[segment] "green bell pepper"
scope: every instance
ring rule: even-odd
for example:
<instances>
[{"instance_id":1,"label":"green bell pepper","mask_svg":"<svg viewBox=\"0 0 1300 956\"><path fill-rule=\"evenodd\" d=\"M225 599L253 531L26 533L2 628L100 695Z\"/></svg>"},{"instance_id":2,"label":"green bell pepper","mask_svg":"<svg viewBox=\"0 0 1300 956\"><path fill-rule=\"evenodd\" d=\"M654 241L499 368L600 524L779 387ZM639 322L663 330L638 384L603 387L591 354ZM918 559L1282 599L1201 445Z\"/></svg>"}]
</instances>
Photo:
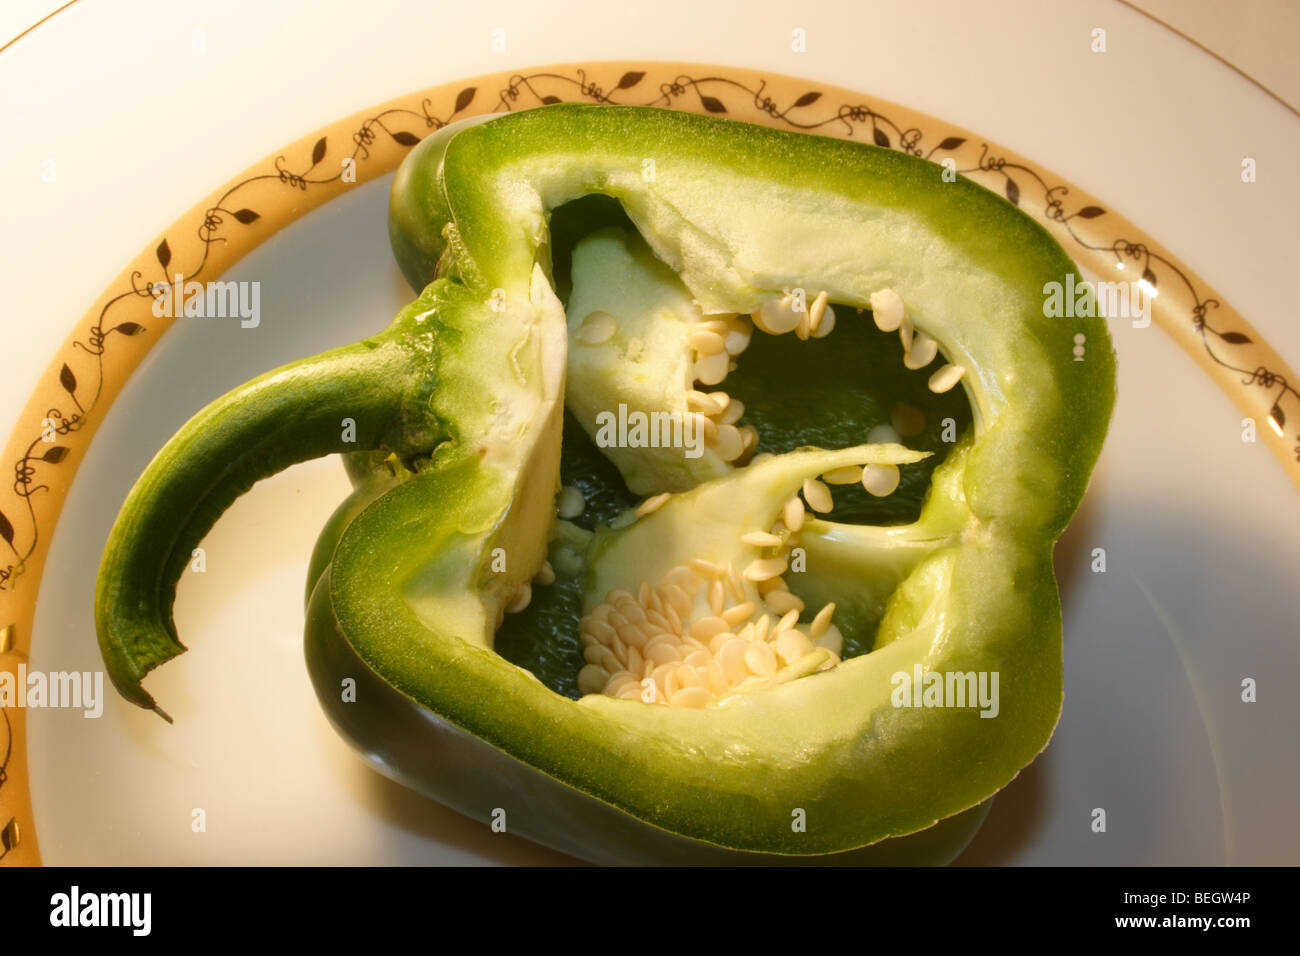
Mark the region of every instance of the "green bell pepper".
<instances>
[{"instance_id":1,"label":"green bell pepper","mask_svg":"<svg viewBox=\"0 0 1300 956\"><path fill-rule=\"evenodd\" d=\"M560 104L449 127L424 140L403 163L392 189L389 230L399 265L420 294L382 334L266 374L206 407L163 448L126 500L103 555L95 609L100 643L113 683L129 701L157 710L141 678L183 650L170 615L176 584L193 548L237 494L293 462L342 451L355 489L321 533L309 574L305 654L318 697L335 726L381 771L467 814L591 860L606 862L946 862L971 838L993 796L1047 745L1063 703L1061 620L1051 549L1079 503L1105 434L1115 395L1114 359L1104 320L1045 318L1045 286L1079 274L1049 233L1005 200L922 159L873 146L654 108ZM1076 334L1087 336L1087 360L1073 359Z\"/></svg>"}]
</instances>

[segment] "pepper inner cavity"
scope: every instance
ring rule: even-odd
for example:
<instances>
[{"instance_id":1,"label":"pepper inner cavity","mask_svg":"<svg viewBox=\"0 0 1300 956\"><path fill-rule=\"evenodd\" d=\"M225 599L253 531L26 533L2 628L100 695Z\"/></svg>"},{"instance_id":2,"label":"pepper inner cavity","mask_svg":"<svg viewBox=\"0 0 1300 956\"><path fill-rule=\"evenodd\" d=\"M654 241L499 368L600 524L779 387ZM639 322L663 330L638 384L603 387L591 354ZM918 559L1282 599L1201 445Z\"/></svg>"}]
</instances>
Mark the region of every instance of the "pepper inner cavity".
<instances>
[{"instance_id":1,"label":"pepper inner cavity","mask_svg":"<svg viewBox=\"0 0 1300 956\"><path fill-rule=\"evenodd\" d=\"M834 510L835 521L882 525L912 522L919 513L931 472L973 420L962 388L927 388L929 376L945 365L934 341L916 333L904 313L893 327L893 303L873 301L874 312L832 303L826 293L778 292L752 315L702 316L680 329L686 371L681 381L684 410L699 417L722 472L808 445L834 449L862 442L898 442L937 454L915 465L844 466L812 479L786 503L772 528L737 528L756 547L754 559L742 567L724 567L702 559L688 561L655 580L631 580L584 613L581 543L552 544L552 558L497 631L496 650L558 692L574 697L594 693L697 708L728 694L756 689L825 669L871 646L871 635L842 634L833 622L834 602L806 608L798 574L788 574L789 554L805 515ZM558 525L590 529L628 518L639 499L642 513L652 512L663 494L629 489L627 470L610 468L611 451L596 444L590 422L578 423L571 404L565 427ZM650 252L615 200L593 195L556 210L552 220L553 278L570 314L570 348L608 343L626 318L594 309L577 316L571 308L573 248L596 231L617 226L634 252ZM711 475L692 476L673 490L685 490ZM864 623L856 608L850 619L855 631ZM749 583L748 597L733 585Z\"/></svg>"}]
</instances>

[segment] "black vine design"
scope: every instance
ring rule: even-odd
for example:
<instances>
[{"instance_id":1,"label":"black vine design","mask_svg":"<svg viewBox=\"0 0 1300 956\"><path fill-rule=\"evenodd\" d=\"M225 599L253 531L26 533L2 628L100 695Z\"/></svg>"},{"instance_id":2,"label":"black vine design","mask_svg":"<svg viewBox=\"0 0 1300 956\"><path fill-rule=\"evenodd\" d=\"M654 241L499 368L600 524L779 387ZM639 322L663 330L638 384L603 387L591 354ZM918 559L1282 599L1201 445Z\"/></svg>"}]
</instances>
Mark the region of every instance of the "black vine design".
<instances>
[{"instance_id":1,"label":"black vine design","mask_svg":"<svg viewBox=\"0 0 1300 956\"><path fill-rule=\"evenodd\" d=\"M12 726L7 712L7 708L0 708L0 713L3 717L5 726L5 748L3 757L0 761L0 788L7 781L7 770L10 759L12 755Z\"/></svg>"},{"instance_id":2,"label":"black vine design","mask_svg":"<svg viewBox=\"0 0 1300 956\"><path fill-rule=\"evenodd\" d=\"M0 707L0 716L3 716L5 729L4 742L4 751L3 756L0 760L0 790L8 779L7 772L13 750L13 730L7 708ZM5 845L0 853L0 858L7 854L10 847Z\"/></svg>"},{"instance_id":3,"label":"black vine design","mask_svg":"<svg viewBox=\"0 0 1300 956\"><path fill-rule=\"evenodd\" d=\"M1020 185L1006 170L1015 170L1032 179L1043 192L1042 216L1049 221L1060 223L1077 246L1094 251L1109 250L1121 266L1128 260L1141 269L1141 280L1158 289L1160 275L1173 276L1186 288L1193 300L1190 318L1192 327L1198 334L1207 353L1216 364L1243 375L1242 383L1275 390L1268 418L1280 436L1288 421L1281 404L1285 398L1300 401L1300 392L1281 374L1262 366L1252 368L1234 364L1218 352L1210 336L1227 345L1249 345L1253 340L1243 332L1216 327L1207 320L1207 313L1220 306L1220 301L1211 297L1202 298L1186 274L1163 256L1153 252L1143 243L1117 238L1109 245L1089 243L1079 236L1070 222L1077 219L1091 220L1108 214L1102 207L1091 204L1067 213L1064 201L1070 189L1061 185L1051 186L1033 169L989 154L988 145L983 143L976 166L955 170L966 175L978 172L999 174L1003 177L1004 191L1010 201L1019 205L1021 200ZM963 142L960 138L950 138L939 145L938 150ZM1296 460L1300 462L1300 445L1296 445Z\"/></svg>"},{"instance_id":4,"label":"black vine design","mask_svg":"<svg viewBox=\"0 0 1300 956\"><path fill-rule=\"evenodd\" d=\"M0 860L4 859L13 848L17 846L18 840L17 836L18 832L18 827L15 819L11 818L5 826L0 831Z\"/></svg>"},{"instance_id":5,"label":"black vine design","mask_svg":"<svg viewBox=\"0 0 1300 956\"><path fill-rule=\"evenodd\" d=\"M820 91L810 90L783 104L767 93L767 80L760 80L756 88L729 77L680 75L658 85L656 94L634 99L647 71L627 70L609 90L588 78L587 70L578 67L572 76L554 72L515 73L497 93L493 113L571 100L698 108L712 114L728 114L728 101L740 96L759 111L795 130L812 131L832 127L847 137L868 136L873 144L933 160L936 153L951 153L968 142L964 136L946 134L927 147L925 132L915 127L904 128L866 103L841 103L827 111ZM1117 262L1131 261L1154 288L1162 281L1181 281L1195 301L1189 319L1214 363L1243 375L1243 382L1272 392L1271 422L1279 434L1288 422L1283 403L1300 405L1300 392L1280 373L1262 366L1252 368L1234 364L1220 353L1217 346L1250 344L1248 335L1210 323L1209 314L1221 304L1213 298L1202 298L1188 277L1170 261L1139 243L1118 237L1110 246L1089 244L1075 232L1071 222L1102 217L1108 212L1095 204L1067 210L1068 186L1049 185L1036 170L991 154L985 142L974 165L954 171L996 183L1010 202L1023 205L1022 186L1029 181L1042 195L1037 215L1060 224L1081 249L1113 251ZM155 250L161 279L150 279L137 271L130 278L131 287L107 302L85 340L73 344L94 358L90 384L82 384L66 362L59 372L60 387L68 394L69 406L50 408L40 431L14 466L14 489L27 508L31 537L20 546L11 520L0 511L0 535L13 556L0 573L0 590L12 588L39 538L31 497L49 487L39 480L44 469L60 467L70 451L56 439L83 427L87 417L97 406L103 383L102 355L115 334L129 339L148 330L134 321L108 324L109 311L125 299L159 296L161 283L170 281L171 251L165 238ZM233 201L241 189L257 181L274 181L303 191L342 179L346 158L355 164L371 157L369 147L382 134L408 149L423 138L414 130L437 131L466 110L479 94L473 85L459 91L445 117L435 113L427 97L414 108L392 108L365 120L352 135L352 149L334 175L317 174L329 151L326 137L315 141L308 160L295 167L284 155L275 157L271 170L233 185L205 214L196 231L203 245L198 261L179 276L186 282L203 273L212 244L226 241L227 219L250 228L260 217L256 211ZM1296 434L1296 459L1300 462L1300 433Z\"/></svg>"}]
</instances>

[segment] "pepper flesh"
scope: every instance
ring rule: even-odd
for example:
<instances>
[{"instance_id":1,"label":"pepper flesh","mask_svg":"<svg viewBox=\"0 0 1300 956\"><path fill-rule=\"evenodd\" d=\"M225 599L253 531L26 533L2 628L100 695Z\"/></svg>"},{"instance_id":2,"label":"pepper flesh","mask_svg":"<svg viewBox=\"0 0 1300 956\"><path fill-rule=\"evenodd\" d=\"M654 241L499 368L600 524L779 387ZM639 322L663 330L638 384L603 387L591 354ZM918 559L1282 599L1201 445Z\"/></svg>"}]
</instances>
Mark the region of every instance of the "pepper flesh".
<instances>
[{"instance_id":1,"label":"pepper flesh","mask_svg":"<svg viewBox=\"0 0 1300 956\"><path fill-rule=\"evenodd\" d=\"M376 455L352 459L360 487L322 537L313 561L307 634L308 664L330 718L384 771L468 813L486 817L494 801L516 800L515 830L595 859L719 859L729 853L804 856L917 845L936 822L967 835L981 805L1044 747L1059 716L1062 696L1060 614L1050 552L1086 487L1114 402L1114 366L1103 321L1045 319L1041 287L1078 273L1047 232L1008 204L965 180L944 184L933 164L874 147L649 108L569 105L540 108L432 136L399 170L389 214L395 252L413 285L429 284L388 330L349 353L331 353L268 376L206 409L165 448L125 504L102 565L96 619L111 678L129 700L153 707L139 679L181 649L169 613L183 560L225 505L257 478L296 460L338 450L331 419L357 400L376 410L357 436ZM793 285L824 290L837 307L870 307L872 294L891 287L950 362L963 366L976 426L939 467L919 519L887 530L811 521L801 537L817 576L806 584L834 601L884 606L871 651L829 670L690 712L590 694L574 702L492 651L494 631L511 596L537 573L545 556L560 468L560 421L567 333L563 307L553 292L547 214L593 192L616 198L658 259L678 275L704 314L752 313ZM588 556L591 595L602 595L606 570L624 587L692 541L660 532L680 509L669 507L597 538ZM893 707L893 675L917 668L943 672L999 672L1002 698L996 721L970 710ZM373 700L339 704L339 679L364 675ZM714 483L744 482L754 469L727 466ZM285 410L322 406L320 418L292 424ZM1073 335L1086 333L1089 361L1072 362ZM440 773L429 753L457 760L458 772ZM393 356L380 375L359 358ZM233 449L245 449L233 467L214 468ZM656 179L642 177L643 158L655 158Z\"/></svg>"}]
</instances>

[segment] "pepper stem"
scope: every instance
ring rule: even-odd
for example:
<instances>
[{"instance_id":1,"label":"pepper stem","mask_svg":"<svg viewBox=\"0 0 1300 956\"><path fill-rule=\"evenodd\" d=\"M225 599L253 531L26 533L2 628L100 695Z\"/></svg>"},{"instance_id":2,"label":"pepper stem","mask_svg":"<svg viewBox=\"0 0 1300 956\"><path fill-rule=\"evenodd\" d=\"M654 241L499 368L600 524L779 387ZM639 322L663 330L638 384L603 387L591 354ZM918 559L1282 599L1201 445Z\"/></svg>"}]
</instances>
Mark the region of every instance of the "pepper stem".
<instances>
[{"instance_id":1,"label":"pepper stem","mask_svg":"<svg viewBox=\"0 0 1300 956\"><path fill-rule=\"evenodd\" d=\"M270 372L230 392L201 410L162 448L133 487L108 537L97 585L95 608L99 642L111 681L125 698L172 721L140 684L146 673L187 649L178 639L172 612L178 579L192 559L193 551L223 512L257 481L297 463L334 453L381 449L407 456L430 451L441 437L428 411L427 384L412 353L400 335L388 333L299 361Z\"/></svg>"}]
</instances>

